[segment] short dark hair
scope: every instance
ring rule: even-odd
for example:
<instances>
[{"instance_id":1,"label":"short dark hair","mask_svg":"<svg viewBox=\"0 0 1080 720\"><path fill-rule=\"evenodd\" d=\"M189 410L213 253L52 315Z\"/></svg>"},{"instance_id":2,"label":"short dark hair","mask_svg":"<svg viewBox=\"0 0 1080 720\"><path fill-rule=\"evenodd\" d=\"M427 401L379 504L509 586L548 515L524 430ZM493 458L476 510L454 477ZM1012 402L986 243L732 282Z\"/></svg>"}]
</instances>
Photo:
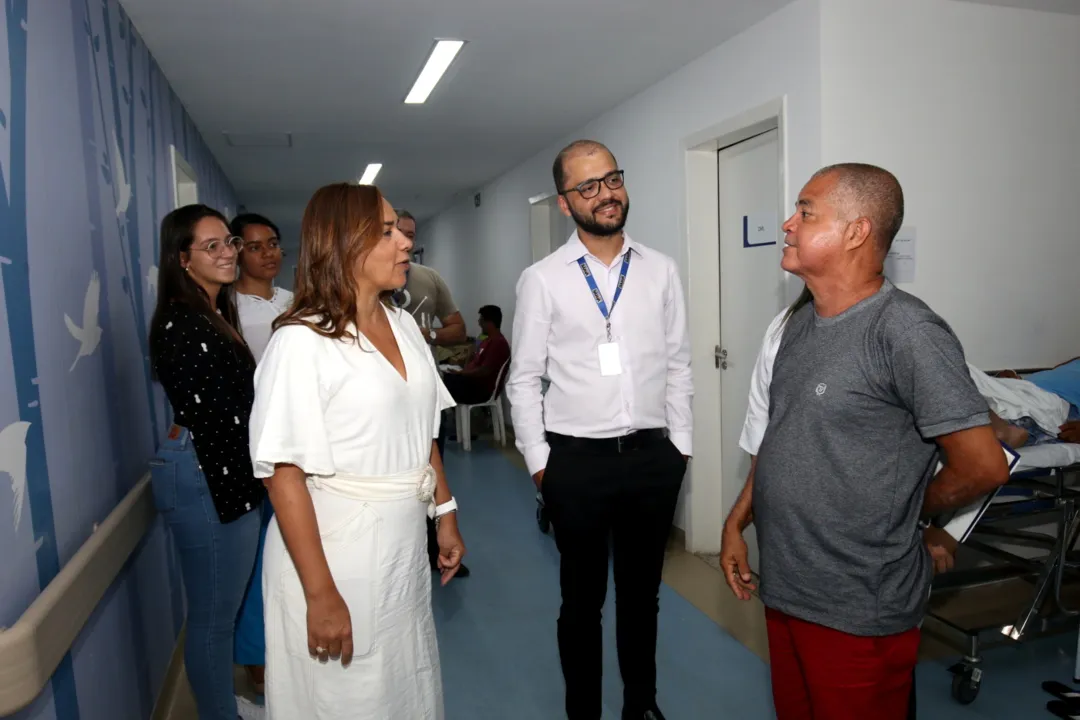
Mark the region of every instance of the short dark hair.
<instances>
[{"instance_id":1,"label":"short dark hair","mask_svg":"<svg viewBox=\"0 0 1080 720\"><path fill-rule=\"evenodd\" d=\"M863 163L840 163L825 167L814 174L814 179L833 174L837 180L837 190L854 204L859 214L870 218L873 227L872 234L886 254L902 225L905 210L903 191L898 180L892 173L877 166Z\"/></svg>"},{"instance_id":2,"label":"short dark hair","mask_svg":"<svg viewBox=\"0 0 1080 720\"><path fill-rule=\"evenodd\" d=\"M482 319L492 324L497 328L501 329L501 325L503 317L502 309L494 305L485 305L479 309L479 314Z\"/></svg>"},{"instance_id":3,"label":"short dark hair","mask_svg":"<svg viewBox=\"0 0 1080 720\"><path fill-rule=\"evenodd\" d=\"M606 152L614 159L614 154L602 143L593 140L581 139L571 143L561 150L554 161L552 172L556 191L561 194L568 190L564 186L566 180L565 173L565 161L571 156L579 153L590 154L600 151Z\"/></svg>"},{"instance_id":4,"label":"short dark hair","mask_svg":"<svg viewBox=\"0 0 1080 720\"><path fill-rule=\"evenodd\" d=\"M408 210L404 209L397 209L396 212L398 216L399 221L403 219L410 219L416 222L415 218Z\"/></svg>"},{"instance_id":5,"label":"short dark hair","mask_svg":"<svg viewBox=\"0 0 1080 720\"><path fill-rule=\"evenodd\" d=\"M245 213L236 216L229 224L230 232L235 235L242 237L246 227L253 225L261 225L270 228L279 239L281 235L279 228L270 220L264 216L256 213Z\"/></svg>"}]
</instances>

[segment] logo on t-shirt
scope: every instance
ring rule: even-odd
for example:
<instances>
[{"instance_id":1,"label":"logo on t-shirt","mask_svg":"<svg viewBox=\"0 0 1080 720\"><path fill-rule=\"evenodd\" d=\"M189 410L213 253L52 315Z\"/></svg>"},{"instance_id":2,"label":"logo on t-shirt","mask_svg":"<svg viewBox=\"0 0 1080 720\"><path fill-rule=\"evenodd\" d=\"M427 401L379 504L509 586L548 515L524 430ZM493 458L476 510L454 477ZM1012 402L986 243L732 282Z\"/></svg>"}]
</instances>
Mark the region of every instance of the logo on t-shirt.
<instances>
[{"instance_id":1,"label":"logo on t-shirt","mask_svg":"<svg viewBox=\"0 0 1080 720\"><path fill-rule=\"evenodd\" d=\"M816 386L815 391L818 396L822 396L826 391L827 387L825 383L820 383Z\"/></svg>"},{"instance_id":2,"label":"logo on t-shirt","mask_svg":"<svg viewBox=\"0 0 1080 720\"><path fill-rule=\"evenodd\" d=\"M406 288L401 288L393 293L390 297L390 301L391 305L398 309L405 309L411 304L411 296Z\"/></svg>"}]
</instances>

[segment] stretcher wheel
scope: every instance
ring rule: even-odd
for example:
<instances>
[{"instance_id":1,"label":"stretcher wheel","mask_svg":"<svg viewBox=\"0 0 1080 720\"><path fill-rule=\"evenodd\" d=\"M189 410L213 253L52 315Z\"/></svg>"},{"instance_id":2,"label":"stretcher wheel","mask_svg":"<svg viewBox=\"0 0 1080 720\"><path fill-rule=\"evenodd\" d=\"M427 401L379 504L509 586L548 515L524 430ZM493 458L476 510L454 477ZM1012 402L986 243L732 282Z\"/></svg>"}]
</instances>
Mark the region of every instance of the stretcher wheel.
<instances>
[{"instance_id":1,"label":"stretcher wheel","mask_svg":"<svg viewBox=\"0 0 1080 720\"><path fill-rule=\"evenodd\" d=\"M957 670L953 676L951 689L953 698L962 705L968 705L974 702L978 695L981 685L982 670L978 668L968 666Z\"/></svg>"}]
</instances>

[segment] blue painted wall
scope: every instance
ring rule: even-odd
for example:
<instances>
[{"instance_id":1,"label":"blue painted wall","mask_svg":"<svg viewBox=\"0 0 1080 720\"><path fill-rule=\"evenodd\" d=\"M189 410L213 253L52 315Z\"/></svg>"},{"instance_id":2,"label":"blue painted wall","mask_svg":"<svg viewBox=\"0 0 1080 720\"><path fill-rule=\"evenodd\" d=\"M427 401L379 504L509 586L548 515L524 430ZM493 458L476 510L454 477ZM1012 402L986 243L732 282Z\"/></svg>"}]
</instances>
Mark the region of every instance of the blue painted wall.
<instances>
[{"instance_id":1,"label":"blue painted wall","mask_svg":"<svg viewBox=\"0 0 1080 720\"><path fill-rule=\"evenodd\" d=\"M146 360L147 326L154 306L158 224L173 204L170 147L173 143L197 173L200 200L224 210L237 207L232 188L120 5L114 0L4 0L0 17L0 298L0 610L0 627L11 625L141 476L169 419L163 393L151 383ZM159 522L122 574L39 700L18 717L48 720L144 720L149 717L184 611L175 555Z\"/></svg>"}]
</instances>

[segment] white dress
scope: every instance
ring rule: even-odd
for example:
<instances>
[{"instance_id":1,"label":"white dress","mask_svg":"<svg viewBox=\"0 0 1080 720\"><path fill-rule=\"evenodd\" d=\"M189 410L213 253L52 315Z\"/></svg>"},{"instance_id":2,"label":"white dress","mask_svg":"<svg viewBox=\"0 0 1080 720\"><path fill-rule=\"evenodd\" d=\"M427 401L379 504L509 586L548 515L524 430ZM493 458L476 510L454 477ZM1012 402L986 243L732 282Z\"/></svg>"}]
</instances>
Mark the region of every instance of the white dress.
<instances>
[{"instance_id":1,"label":"white dress","mask_svg":"<svg viewBox=\"0 0 1080 720\"><path fill-rule=\"evenodd\" d=\"M440 411L454 405L435 368L433 357L413 318L401 311L386 309L406 367L407 382L368 341L330 340L303 326L286 326L273 334L255 376L256 397L250 420L252 456L257 477L271 477L275 463L293 463L305 471L327 560L336 585L350 609L355 658L347 669L338 660L323 664L308 654L306 603L298 577L274 517L265 540L263 576L266 643L266 707L268 720L441 720L444 716L440 665L431 606L431 573L427 557L425 525L433 480L429 466L433 438L438 434Z\"/></svg>"}]
</instances>

